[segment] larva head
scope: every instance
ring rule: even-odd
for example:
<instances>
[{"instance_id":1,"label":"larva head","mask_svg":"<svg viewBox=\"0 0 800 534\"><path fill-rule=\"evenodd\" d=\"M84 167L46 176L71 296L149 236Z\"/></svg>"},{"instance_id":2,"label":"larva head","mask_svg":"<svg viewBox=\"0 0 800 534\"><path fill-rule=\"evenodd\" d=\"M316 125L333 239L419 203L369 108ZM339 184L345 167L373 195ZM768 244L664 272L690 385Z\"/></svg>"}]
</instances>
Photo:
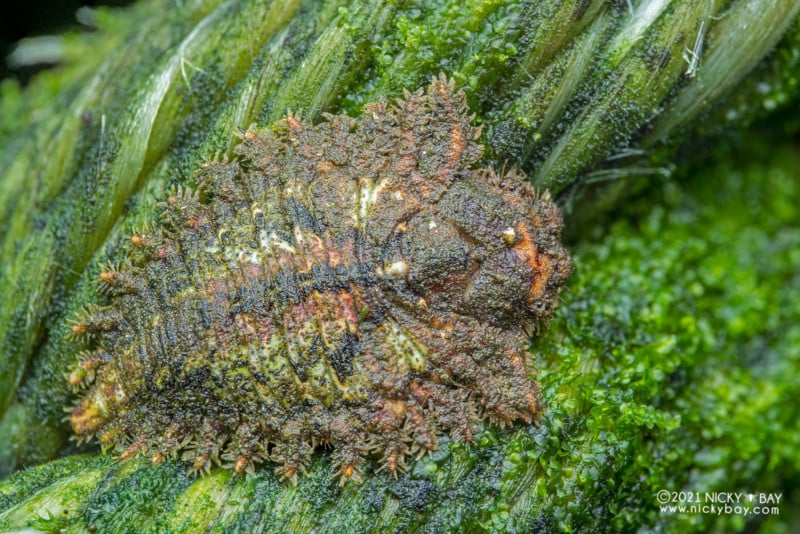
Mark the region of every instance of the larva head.
<instances>
[{"instance_id":1,"label":"larva head","mask_svg":"<svg viewBox=\"0 0 800 534\"><path fill-rule=\"evenodd\" d=\"M562 221L558 208L547 193L537 195L516 175L498 176L490 171L475 171L456 181L434 206L419 212L397 224L382 252L383 278L391 287L431 308L473 317L502 328L511 329L550 316L557 305L558 293L572 271L571 259L560 241Z\"/></svg>"}]
</instances>

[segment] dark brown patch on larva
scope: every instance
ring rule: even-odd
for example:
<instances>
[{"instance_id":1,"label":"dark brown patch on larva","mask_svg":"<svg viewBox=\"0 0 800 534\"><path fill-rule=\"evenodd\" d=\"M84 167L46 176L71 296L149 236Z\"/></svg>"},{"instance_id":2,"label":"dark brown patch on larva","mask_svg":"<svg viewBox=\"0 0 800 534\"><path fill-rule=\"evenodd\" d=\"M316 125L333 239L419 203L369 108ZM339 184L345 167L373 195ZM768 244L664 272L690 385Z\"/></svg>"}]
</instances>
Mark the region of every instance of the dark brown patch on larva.
<instances>
[{"instance_id":1,"label":"dark brown patch on larva","mask_svg":"<svg viewBox=\"0 0 800 534\"><path fill-rule=\"evenodd\" d=\"M436 449L440 434L471 442L479 418L500 424L534 420L541 408L539 386L531 377L525 327L550 316L573 265L559 240L562 216L547 194L536 195L519 174L498 175L490 169L469 170L482 155L478 129L470 125L464 94L441 76L424 91L408 94L393 107L382 102L368 105L360 117L327 116L322 124L310 125L291 115L268 130L244 133L237 161L208 163L199 174L199 191L180 189L167 196L160 224L131 237L121 267L104 270L98 282L108 290L110 306L92 309L71 327L88 346L68 380L83 393L70 417L75 433L122 452L123 457L146 452L155 462L180 454L200 471L220 462L242 473L261 460L276 461L280 475L294 482L318 445L328 444L342 480L357 478L366 457L375 454L388 471L402 470L406 456Z\"/></svg>"}]
</instances>

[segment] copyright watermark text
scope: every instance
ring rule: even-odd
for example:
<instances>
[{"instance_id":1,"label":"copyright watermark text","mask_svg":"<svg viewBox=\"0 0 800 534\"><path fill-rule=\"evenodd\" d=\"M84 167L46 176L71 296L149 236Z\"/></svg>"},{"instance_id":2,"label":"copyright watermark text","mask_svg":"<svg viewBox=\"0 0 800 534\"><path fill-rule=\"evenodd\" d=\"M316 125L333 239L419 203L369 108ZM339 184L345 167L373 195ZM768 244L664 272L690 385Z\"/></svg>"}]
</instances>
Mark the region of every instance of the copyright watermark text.
<instances>
[{"instance_id":1,"label":"copyright watermark text","mask_svg":"<svg viewBox=\"0 0 800 534\"><path fill-rule=\"evenodd\" d=\"M739 515L743 516L760 515L778 515L783 498L783 493L772 493L741 491L733 492L705 492L671 491L665 489L658 491L655 495L661 513L717 515Z\"/></svg>"}]
</instances>

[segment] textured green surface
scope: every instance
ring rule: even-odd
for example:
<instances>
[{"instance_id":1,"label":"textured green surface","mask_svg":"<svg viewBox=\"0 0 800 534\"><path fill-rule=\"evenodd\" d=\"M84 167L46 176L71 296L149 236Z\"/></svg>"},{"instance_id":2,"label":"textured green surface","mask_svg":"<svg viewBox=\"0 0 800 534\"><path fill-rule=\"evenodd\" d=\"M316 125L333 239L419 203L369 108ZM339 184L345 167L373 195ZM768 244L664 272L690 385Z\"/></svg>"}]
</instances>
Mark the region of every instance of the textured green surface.
<instances>
[{"instance_id":1,"label":"textured green surface","mask_svg":"<svg viewBox=\"0 0 800 534\"><path fill-rule=\"evenodd\" d=\"M75 356L66 337L68 320L96 298L92 280L123 238L150 218L167 185L191 182L197 163L232 149L235 129L275 120L289 108L310 117L326 111L356 113L361 104L378 97L394 98L443 71L463 85L484 129L491 158L528 169L539 183L560 190L570 206L576 183L604 182L568 219L571 234L585 239L576 252L586 267L577 273L569 305L537 350L546 356L541 379L550 382L549 416L532 436L499 440L522 453L513 457L490 436L469 454L458 449L418 468L413 476L435 471L432 487L424 477L391 481L377 477L339 497L322 467L298 490L287 489L265 474L225 491L182 493L181 506L196 497L238 506L225 517L245 526L288 517L273 512L309 512L295 521L319 521L336 528L402 525L503 525L506 520L555 528L563 520L579 528L586 521L655 519L650 490L665 481L729 489L740 479L758 487L757 473L765 472L764 488L798 480L794 430L798 341L790 304L796 297L796 234L774 222L797 220L789 155L781 156L772 171L757 162L778 156L766 154L733 160L693 177L695 205L718 205L720 191L730 191L730 202L715 212L658 207L659 195L637 200L630 212L650 214L619 224L602 244L586 245L585 237L602 228L594 213L620 206L619 198L655 177L672 169L656 137L700 112L699 132L728 132L797 98L800 30L795 18L800 2L763 0L712 2L643 0L630 2L398 1L147 1L123 11L96 11L97 32L64 37L62 68L42 73L24 90L6 80L0 87L0 474L51 458L65 445L64 407L71 403L63 375ZM165 466L136 475L164 487L165 510L188 482L181 478L183 466ZM108 521L117 495L104 487L90 493L105 505L79 508L84 522ZM85 465L111 470L100 460L74 459L43 467L42 484ZM790 28L786 40L739 85L738 80ZM686 74L692 55L699 34L706 35L694 78ZM693 155L705 148L691 137L683 152ZM120 500L146 516L152 505ZM724 106L713 107L714 99L735 87ZM453 506L431 506L425 492ZM607 271L607 258L630 259ZM684 197L669 189L670 207ZM618 418L630 434L614 430ZM523 478L503 478L504 468ZM585 469L584 455L599 466Z\"/></svg>"}]
</instances>

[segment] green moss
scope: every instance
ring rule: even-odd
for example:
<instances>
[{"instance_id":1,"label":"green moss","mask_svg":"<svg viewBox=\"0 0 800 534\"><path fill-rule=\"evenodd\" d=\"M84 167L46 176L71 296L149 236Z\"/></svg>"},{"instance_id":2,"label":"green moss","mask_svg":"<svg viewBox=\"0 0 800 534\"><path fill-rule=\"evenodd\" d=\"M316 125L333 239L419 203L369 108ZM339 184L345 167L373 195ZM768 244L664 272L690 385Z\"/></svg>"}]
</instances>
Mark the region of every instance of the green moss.
<instances>
[{"instance_id":1,"label":"green moss","mask_svg":"<svg viewBox=\"0 0 800 534\"><path fill-rule=\"evenodd\" d=\"M671 199L638 220L618 222L600 243L580 245L576 255L577 272L563 320L549 337L537 345L546 358L541 378L546 390L553 393L543 428L556 429L578 422L579 430L570 441L567 462L532 468L547 480L572 480L567 492L548 488L547 495L564 495L563 520L574 527L585 521L585 499L578 499L582 508L570 508L576 494L597 499L598 512L610 501L619 509L608 520L622 528L635 515L671 526L666 530L706 529L711 523L723 530L742 527L742 518L660 514L653 497L659 489L697 491L781 491L782 481L797 475L800 459L796 445L798 437L791 427L800 391L796 300L799 296L797 245L800 241L796 203L800 190L796 181L797 156L787 149L768 155L775 161L717 160L715 169L696 176L684 192L669 184L657 193ZM537 452L540 458L557 458L564 437L556 432L545 452ZM575 458L595 461L575 464Z\"/></svg>"},{"instance_id":2,"label":"green moss","mask_svg":"<svg viewBox=\"0 0 800 534\"><path fill-rule=\"evenodd\" d=\"M383 473L372 476L362 486L332 487L325 453L317 456L310 474L296 489L279 484L266 468L248 479L230 481L224 471L194 482L183 477L183 465L114 467L104 458L70 458L24 472L0 484L0 528L122 527L128 517L140 520L153 531L179 530L194 521L210 530L339 530L629 530L644 522L666 530L738 529L742 518L661 514L653 497L657 489L785 491L780 516L753 518L751 525L781 531L797 520L800 479L796 425L800 336L798 316L797 160L788 147L776 152L762 147L734 156L724 150L683 187L651 178L671 172L674 151L660 148L657 137L701 111L699 133L723 131L735 139L738 126L796 101L798 49L797 3L745 0L717 3L675 1L633 40L627 2L473 1L464 10L449 2L245 2L148 0L122 11L98 11L96 32L65 37L63 67L39 75L26 90L4 81L0 98L0 473L56 455L67 435L61 419L69 398L63 374L73 356L65 337L67 320L95 297L91 280L127 235L152 216L154 204L168 185L191 182L198 163L231 150L236 128L271 121L289 107L315 116L322 110L356 112L363 101L397 96L443 70L460 81L484 123L492 157L535 170L540 184L566 186L564 200L581 189L574 184L609 180L613 187L589 192L567 221L576 244L577 275L553 329L535 344L548 411L539 428L485 433L473 448L452 444L421 460L396 481ZM702 25L708 36L695 79L685 75L682 56ZM720 108L704 107L731 90L788 26L788 36ZM797 113L773 126L783 131L797 131ZM64 518L52 504L63 497L75 513ZM696 137L681 136L690 155L702 151ZM619 198L646 185L652 188L627 204ZM612 209L615 225L600 224L597 213ZM650 112L667 109L655 130ZM631 158L642 148L659 147L643 159Z\"/></svg>"},{"instance_id":3,"label":"green moss","mask_svg":"<svg viewBox=\"0 0 800 534\"><path fill-rule=\"evenodd\" d=\"M384 39L373 41L368 53L370 58L369 66L359 86L341 98L344 108L352 112L364 104L392 94L397 95L399 89L420 87L440 72L446 72L472 95L471 104L474 108L478 96L474 94L482 87L490 87L503 70L505 63L514 59L519 53L516 43L523 31L522 5L518 2L505 0L448 1L444 2L420 0L407 3L405 7L394 19L393 26Z\"/></svg>"}]
</instances>

